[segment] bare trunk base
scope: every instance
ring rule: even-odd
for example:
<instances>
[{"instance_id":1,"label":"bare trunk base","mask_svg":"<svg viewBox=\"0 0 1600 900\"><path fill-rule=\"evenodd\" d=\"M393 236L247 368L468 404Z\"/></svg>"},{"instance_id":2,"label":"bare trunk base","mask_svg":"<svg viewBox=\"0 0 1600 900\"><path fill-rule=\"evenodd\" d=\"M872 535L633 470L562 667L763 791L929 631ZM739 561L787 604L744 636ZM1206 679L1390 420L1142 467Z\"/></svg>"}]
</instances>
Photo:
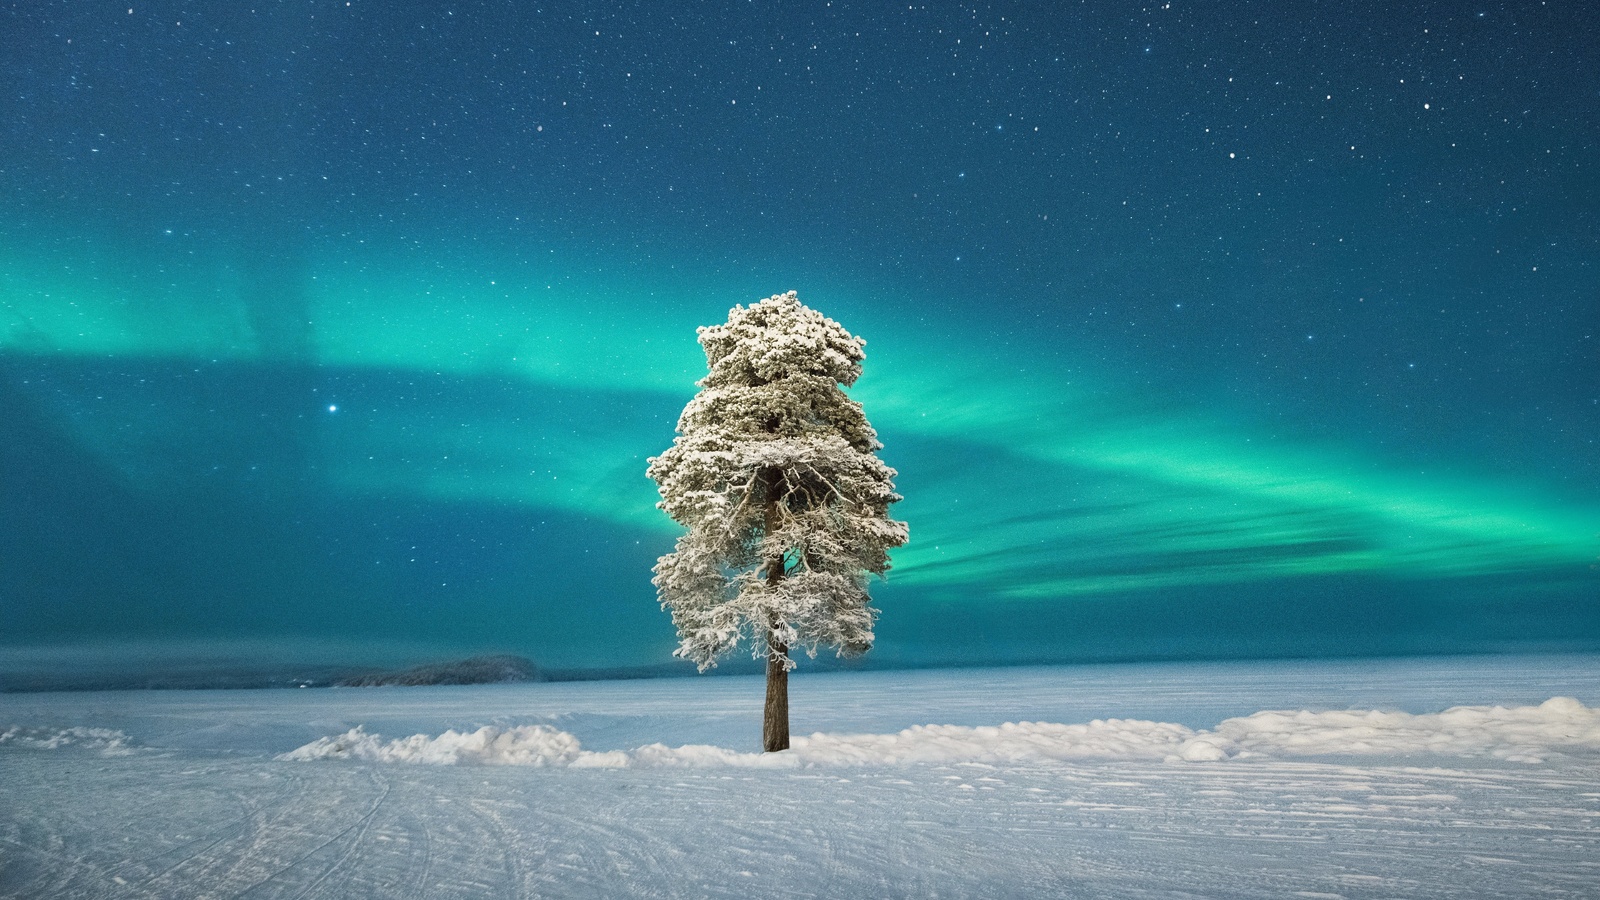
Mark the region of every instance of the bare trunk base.
<instances>
[{"instance_id":1,"label":"bare trunk base","mask_svg":"<svg viewBox=\"0 0 1600 900\"><path fill-rule=\"evenodd\" d=\"M787 657L787 646L769 640L769 650L766 669L766 692L763 728L763 745L766 752L787 750L790 746L788 697L787 685L788 673L785 664Z\"/></svg>"}]
</instances>

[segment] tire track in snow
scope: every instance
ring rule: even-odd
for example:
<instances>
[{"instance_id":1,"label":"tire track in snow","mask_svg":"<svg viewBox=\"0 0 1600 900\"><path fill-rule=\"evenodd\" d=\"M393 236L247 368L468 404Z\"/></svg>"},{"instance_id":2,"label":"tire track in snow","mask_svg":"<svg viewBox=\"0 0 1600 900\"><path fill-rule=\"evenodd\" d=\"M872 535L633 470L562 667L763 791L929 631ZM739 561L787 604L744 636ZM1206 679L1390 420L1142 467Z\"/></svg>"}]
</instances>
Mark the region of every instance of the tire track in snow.
<instances>
[{"instance_id":1,"label":"tire track in snow","mask_svg":"<svg viewBox=\"0 0 1600 900\"><path fill-rule=\"evenodd\" d=\"M244 813L238 820L188 843L190 847L209 836L214 838L162 870L116 894L120 897L176 898L193 896L262 897L295 889L298 880L293 876L306 872L306 862L343 839L355 838L338 858L315 877L324 880L349 861L351 851L360 845L362 823L369 823L386 798L384 773L374 771L342 773L331 786L322 772L314 778L276 766L265 770L249 767L256 777L245 780L246 788L232 791ZM328 835L323 829L331 820L337 827L352 796L363 794L352 786L363 780L377 788L377 797L357 819ZM223 769L210 775L214 779L237 778L238 770Z\"/></svg>"},{"instance_id":2,"label":"tire track in snow","mask_svg":"<svg viewBox=\"0 0 1600 900\"><path fill-rule=\"evenodd\" d=\"M694 894L662 894L663 885L684 884L682 854L672 842L660 837L654 829L629 825L635 818L625 814L619 807L635 806L615 788L597 780L591 797L605 801L605 805L591 808L600 815L579 815L551 810L541 812L565 841L577 835L590 835L592 840L574 840L581 846L600 846L608 849L604 856L604 868L615 873L614 880L598 878L599 884L623 884L631 897L690 896ZM597 825L594 819L605 821L608 825ZM657 822L658 829L671 824ZM589 872L596 873L601 867L595 866Z\"/></svg>"},{"instance_id":3,"label":"tire track in snow","mask_svg":"<svg viewBox=\"0 0 1600 900\"><path fill-rule=\"evenodd\" d=\"M291 792L285 787L275 796L271 804L264 804L257 798L249 795L239 798L246 812L240 819L204 833L153 858L152 862L176 855L181 857L163 869L144 878L139 888L154 889L157 882L167 879L179 869L194 860L202 857L215 847L230 839L238 840L248 832L253 833L257 826L247 824L258 821L261 806L277 806ZM203 847L189 852L184 852L203 841L207 841Z\"/></svg>"},{"instance_id":4,"label":"tire track in snow","mask_svg":"<svg viewBox=\"0 0 1600 900\"><path fill-rule=\"evenodd\" d=\"M176 776L163 773L152 784L138 774L152 766L152 760L119 760L118 767L104 771L109 784L87 795L70 785L51 783L54 766L71 761L45 760L42 766L29 766L31 772L44 775L34 787L45 795L78 802L33 804L63 821L39 845L27 848L32 855L48 861L48 868L59 875L48 887L34 885L13 896L165 898L194 892L186 876L177 877L186 865L205 859L212 849L254 831L261 807L276 805L291 789L275 785L275 795L266 801L246 790L202 791L205 800L214 801L218 793L226 794L239 817L215 826L204 825L197 836L142 858L124 856L129 849L109 840L78 848L69 845L62 834L92 834L110 811L99 802L106 790L123 801L117 812L142 822L153 808L168 812L167 793L192 784L179 778L194 774L192 770ZM130 776L139 787L133 797L126 796ZM139 835L144 841L161 840L159 835ZM207 813L215 809L215 802L201 804ZM166 863L175 854L183 854L181 859Z\"/></svg>"},{"instance_id":5,"label":"tire track in snow","mask_svg":"<svg viewBox=\"0 0 1600 900\"><path fill-rule=\"evenodd\" d=\"M24 898L73 896L75 892L71 887L78 876L86 873L93 876L92 892L78 896L93 897L104 896L103 884L107 879L104 871L89 863L66 856L61 849L65 846L58 835L49 835L46 840L54 844L54 849L34 847L10 838L0 839L0 843L7 844L44 864L16 891L7 883L11 880L7 873L11 862L0 853L0 888L5 888L0 897Z\"/></svg>"},{"instance_id":6,"label":"tire track in snow","mask_svg":"<svg viewBox=\"0 0 1600 900\"><path fill-rule=\"evenodd\" d=\"M425 896L428 892L428 887L433 877L434 840L433 830L429 825L426 816L412 816L415 826L422 836L422 851L421 872L415 880L418 896Z\"/></svg>"},{"instance_id":7,"label":"tire track in snow","mask_svg":"<svg viewBox=\"0 0 1600 900\"><path fill-rule=\"evenodd\" d=\"M618 786L614 773L543 772L533 784L552 792L532 794L519 789L497 790L495 797L472 800L469 809L489 837L477 843L496 847L512 885L506 896L548 898L609 896L698 898L706 895L692 886L691 858L703 856L705 848L684 849L684 835L694 833L692 824L664 816L660 804L666 795L666 808L677 808L684 798L651 779L641 791L630 781ZM531 785L524 775L494 772L498 789L508 780L519 788Z\"/></svg>"},{"instance_id":8,"label":"tire track in snow","mask_svg":"<svg viewBox=\"0 0 1600 900\"><path fill-rule=\"evenodd\" d=\"M159 872L153 874L137 886L149 897L164 898L183 896L182 887L198 884L224 883L243 858L234 848L246 845L259 847L262 843L263 820L266 815L296 805L293 800L303 793L304 778L296 776L282 779L264 778L275 790L271 797L265 799L253 791L241 790L235 792L235 797L244 813L239 819L218 830L218 837Z\"/></svg>"},{"instance_id":9,"label":"tire track in snow","mask_svg":"<svg viewBox=\"0 0 1600 900\"><path fill-rule=\"evenodd\" d=\"M294 900L303 900L338 871L342 870L358 849L362 848L374 818L390 796L392 785L390 779L376 768L370 768L368 778L379 785L380 791L370 808L357 821L333 836L283 870L288 871L298 866L321 851L350 836L343 853L308 885L294 896ZM240 893L241 898L248 895L254 887Z\"/></svg>"},{"instance_id":10,"label":"tire track in snow","mask_svg":"<svg viewBox=\"0 0 1600 900\"><path fill-rule=\"evenodd\" d=\"M478 822L487 824L487 830L495 836L489 845L499 848L500 861L509 877L499 893L510 900L524 896L543 896L537 892L529 891L530 878L521 860L521 841L524 837L525 831L508 827L495 809L506 802L502 799L485 799L471 799L464 807L471 812Z\"/></svg>"}]
</instances>

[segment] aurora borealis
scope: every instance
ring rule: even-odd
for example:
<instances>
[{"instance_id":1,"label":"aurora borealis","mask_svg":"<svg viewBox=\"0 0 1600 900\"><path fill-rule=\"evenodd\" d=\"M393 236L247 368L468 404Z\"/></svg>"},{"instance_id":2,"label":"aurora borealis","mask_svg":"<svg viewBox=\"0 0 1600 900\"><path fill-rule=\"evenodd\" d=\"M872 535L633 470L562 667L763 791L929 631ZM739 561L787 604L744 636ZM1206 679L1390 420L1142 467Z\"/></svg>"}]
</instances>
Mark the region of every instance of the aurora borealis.
<instances>
[{"instance_id":1,"label":"aurora borealis","mask_svg":"<svg viewBox=\"0 0 1600 900\"><path fill-rule=\"evenodd\" d=\"M883 585L876 665L1600 648L1600 82L1600 12L1578 2L1284 7L1254 2L948 5L266 2L253 8L168 3L31 2L0 10L8 64L0 69L0 328L0 645L15 657L119 652L411 661L498 650L569 668L660 665L676 641L648 580L675 533L643 473L705 369L693 329L724 320L729 307L788 290L868 340L865 375L852 391L882 435L912 533Z\"/></svg>"}]
</instances>

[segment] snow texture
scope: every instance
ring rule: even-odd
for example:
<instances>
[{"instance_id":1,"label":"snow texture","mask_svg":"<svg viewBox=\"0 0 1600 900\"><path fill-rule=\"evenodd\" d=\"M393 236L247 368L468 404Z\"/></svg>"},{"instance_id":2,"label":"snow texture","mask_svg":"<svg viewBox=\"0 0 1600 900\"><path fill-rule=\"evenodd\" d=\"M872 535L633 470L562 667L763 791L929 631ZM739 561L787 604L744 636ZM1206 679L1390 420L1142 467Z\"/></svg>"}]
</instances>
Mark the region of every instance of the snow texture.
<instances>
[{"instance_id":1,"label":"snow texture","mask_svg":"<svg viewBox=\"0 0 1600 900\"><path fill-rule=\"evenodd\" d=\"M283 760L352 759L391 762L446 764L469 763L498 765L547 766L570 765L579 758L581 752L578 740L570 734L544 726L522 726L504 729L487 726L466 733L450 730L436 737L420 734L388 742L359 726L338 736L321 738L278 757Z\"/></svg>"},{"instance_id":2,"label":"snow texture","mask_svg":"<svg viewBox=\"0 0 1600 900\"><path fill-rule=\"evenodd\" d=\"M0 732L0 748L8 747L44 750L68 749L99 752L104 755L117 755L131 752L128 735L113 729L77 726L64 728L55 728L32 726L12 726Z\"/></svg>"},{"instance_id":3,"label":"snow texture","mask_svg":"<svg viewBox=\"0 0 1600 900\"><path fill-rule=\"evenodd\" d=\"M1457 707L1435 714L1372 711L1292 712L1269 711L1224 721L1213 730L1196 731L1173 723L1113 719L1074 724L1020 722L989 726L922 725L889 734L815 734L794 739L792 750L777 754L748 754L705 745L666 746L658 743L628 751L587 752L572 734L542 726L499 729L487 726L466 734L451 730L436 737L420 734L388 741L357 728L336 737L322 738L280 756L283 760L350 759L415 763L601 767L706 765L779 768L807 766L881 766L903 764L1011 764L1093 759L1140 761L1217 761L1250 756L1432 756L1498 759L1535 764L1554 754L1600 754L1600 712L1564 696L1531 707Z\"/></svg>"},{"instance_id":4,"label":"snow texture","mask_svg":"<svg viewBox=\"0 0 1600 900\"><path fill-rule=\"evenodd\" d=\"M815 655L819 646L834 646L841 655L858 656L871 646L876 615L866 589L868 575L883 576L889 569L888 551L907 542L907 524L889 518L888 507L900 499L892 483L897 473L875 457L881 446L861 407L842 391L860 376L865 342L802 303L791 292L731 310L727 323L698 330L710 371L681 415L673 446L650 460L647 475L658 484L660 509L688 530L658 562L653 580L662 606L670 610L680 638L677 655L707 668L747 639L755 656L771 653L789 668L788 647Z\"/></svg>"},{"instance_id":5,"label":"snow texture","mask_svg":"<svg viewBox=\"0 0 1600 900\"><path fill-rule=\"evenodd\" d=\"M0 898L160 898L797 897L1364 898L1593 897L1600 893L1600 659L1550 659L1105 667L813 675L800 681L795 721L814 733L780 754L742 752L755 744L762 692L757 677L404 689L0 694L0 740Z\"/></svg>"}]
</instances>

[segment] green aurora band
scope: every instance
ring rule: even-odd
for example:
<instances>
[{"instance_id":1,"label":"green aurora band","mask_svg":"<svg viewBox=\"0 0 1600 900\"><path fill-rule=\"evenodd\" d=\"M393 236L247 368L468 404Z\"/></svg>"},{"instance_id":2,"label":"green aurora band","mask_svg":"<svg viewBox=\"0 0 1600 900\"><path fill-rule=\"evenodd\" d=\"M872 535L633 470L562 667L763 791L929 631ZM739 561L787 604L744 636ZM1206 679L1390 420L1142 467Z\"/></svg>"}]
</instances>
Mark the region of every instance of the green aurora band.
<instances>
[{"instance_id":1,"label":"green aurora band","mask_svg":"<svg viewBox=\"0 0 1600 900\"><path fill-rule=\"evenodd\" d=\"M929 328L876 317L865 302L801 286L802 298L869 338L867 372L854 391L887 443L886 460L903 468L899 514L911 522L913 542L896 554L894 580L955 602L978 584L995 596L1037 601L1167 587L1257 582L1296 576L1365 573L1404 578L1443 578L1530 573L1569 579L1587 571L1596 558L1599 510L1544 494L1539 486L1460 473L1419 479L1345 448L1321 449L1265 436L1201 409L1161 410L1138 389L1031 358L1023 374L1000 353ZM693 328L720 318L726 298L745 303L795 284L702 286L666 291L617 279L561 277L532 267L485 260L453 270L401 264L373 255L369 260L310 263L290 287L289 324L272 325L230 266L200 267L160 284L117 277L110 261L82 258L45 268L20 257L0 260L0 351L15 358L146 359L188 364L276 364L339 372L356 383L363 371L405 374L423 394L450 378L505 385L498 394L450 407L454 421L439 421L435 406L345 389L316 429L315 462L328 487L354 495L419 495L436 501L520 504L552 508L663 536L674 532L643 475L645 459L670 442L673 420L704 369ZM158 478L164 463L149 452L182 424L162 410L123 408L67 416L80 442L134 482ZM911 447L917 465L899 462Z\"/></svg>"}]
</instances>

